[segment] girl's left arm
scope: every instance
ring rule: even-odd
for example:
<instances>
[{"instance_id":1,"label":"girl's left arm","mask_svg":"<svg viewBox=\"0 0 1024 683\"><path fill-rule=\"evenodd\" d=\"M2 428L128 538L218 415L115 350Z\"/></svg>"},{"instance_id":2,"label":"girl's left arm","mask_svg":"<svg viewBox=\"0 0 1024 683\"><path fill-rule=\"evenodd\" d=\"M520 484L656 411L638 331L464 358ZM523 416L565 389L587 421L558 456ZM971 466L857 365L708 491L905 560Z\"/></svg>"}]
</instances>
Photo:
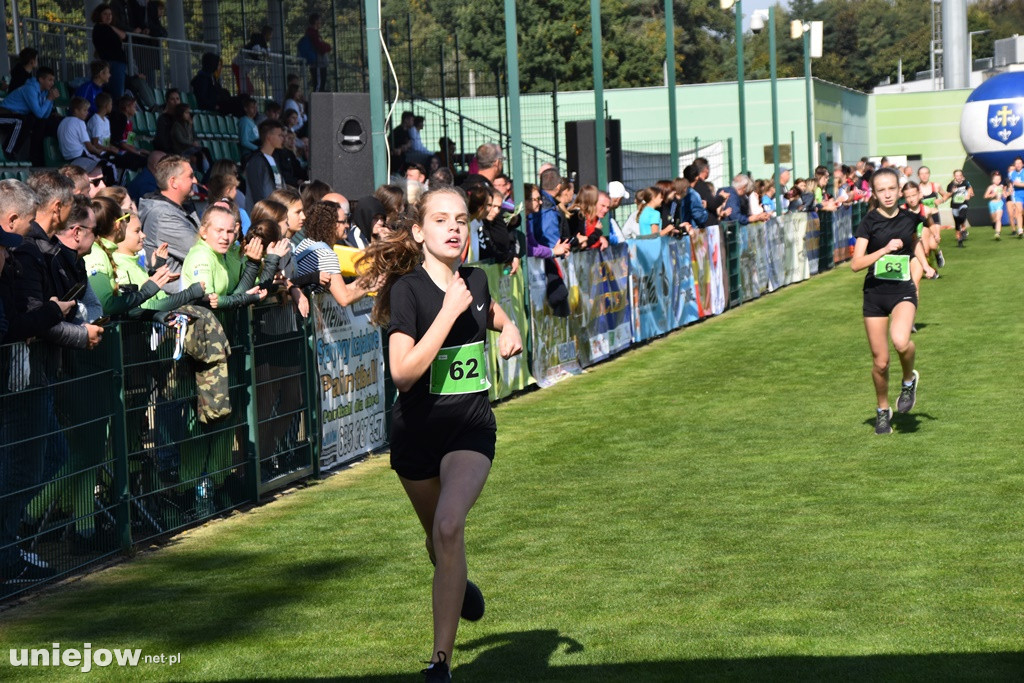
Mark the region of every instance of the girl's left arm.
<instances>
[{"instance_id":1,"label":"girl's left arm","mask_svg":"<svg viewBox=\"0 0 1024 683\"><path fill-rule=\"evenodd\" d=\"M522 352L523 348L521 335L515 324L503 310L496 300L492 299L488 315L488 328L500 333L498 342L500 357L507 359Z\"/></svg>"}]
</instances>

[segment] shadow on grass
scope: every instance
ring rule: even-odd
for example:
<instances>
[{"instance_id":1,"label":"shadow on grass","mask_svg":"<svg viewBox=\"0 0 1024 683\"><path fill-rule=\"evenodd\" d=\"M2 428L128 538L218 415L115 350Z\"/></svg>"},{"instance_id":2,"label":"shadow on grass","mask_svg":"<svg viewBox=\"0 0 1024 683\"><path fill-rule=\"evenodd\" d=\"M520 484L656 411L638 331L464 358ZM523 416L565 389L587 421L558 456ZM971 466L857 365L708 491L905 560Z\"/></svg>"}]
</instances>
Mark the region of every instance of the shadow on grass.
<instances>
[{"instance_id":1,"label":"shadow on grass","mask_svg":"<svg viewBox=\"0 0 1024 683\"><path fill-rule=\"evenodd\" d=\"M909 413L905 414L894 412L891 423L894 432L903 433L913 433L919 430L922 419L930 421L939 419L927 413ZM876 420L872 417L864 421L863 424L869 426L874 427Z\"/></svg>"},{"instance_id":2,"label":"shadow on grass","mask_svg":"<svg viewBox=\"0 0 1024 683\"><path fill-rule=\"evenodd\" d=\"M282 562L280 556L269 559L261 552L227 552L213 551L161 556L158 568L146 568L127 580L114 579L102 585L64 585L62 594L56 594L48 607L62 614L74 614L83 616L62 622L61 637L70 641L123 643L137 639L139 629L166 640L168 650L186 650L213 642L228 641L258 629L263 622L294 603L308 600L310 594L323 589L323 583L354 573L370 571L372 562L360 557L341 557L329 561L303 559L300 554ZM34 618L33 622L39 625L41 642L48 642L54 628L50 620ZM258 580L252 578L253 567L259 567Z\"/></svg>"},{"instance_id":3,"label":"shadow on grass","mask_svg":"<svg viewBox=\"0 0 1024 683\"><path fill-rule=\"evenodd\" d=\"M894 431L901 433L913 433L918 431L922 420L934 421L936 418L927 413L920 413L916 412L904 414L895 413L893 417L892 424Z\"/></svg>"},{"instance_id":4,"label":"shadow on grass","mask_svg":"<svg viewBox=\"0 0 1024 683\"><path fill-rule=\"evenodd\" d=\"M550 656L563 647L563 654L580 653L584 648L581 643L552 629L508 633L484 638L457 646L458 656L453 673L456 680L465 681L609 681L754 680L840 680L855 681L948 679L965 680L1014 680L1024 671L1024 653L1010 652L948 654L840 656L788 656L676 661L653 661L625 662L602 665L576 665L552 666L549 662ZM411 666L409 674L344 677L262 679L280 682L320 681L384 683L406 683L420 678ZM472 661L466 661L475 650L482 650Z\"/></svg>"}]
</instances>

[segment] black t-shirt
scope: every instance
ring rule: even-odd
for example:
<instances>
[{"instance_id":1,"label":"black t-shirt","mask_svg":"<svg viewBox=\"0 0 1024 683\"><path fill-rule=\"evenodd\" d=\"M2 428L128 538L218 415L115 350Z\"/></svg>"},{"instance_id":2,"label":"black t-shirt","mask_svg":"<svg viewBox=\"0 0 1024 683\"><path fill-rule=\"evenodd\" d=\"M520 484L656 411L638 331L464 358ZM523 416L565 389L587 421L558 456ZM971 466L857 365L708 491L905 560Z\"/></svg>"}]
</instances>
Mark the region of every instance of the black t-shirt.
<instances>
[{"instance_id":1,"label":"black t-shirt","mask_svg":"<svg viewBox=\"0 0 1024 683\"><path fill-rule=\"evenodd\" d=\"M486 390L466 394L446 395L431 394L429 388L431 372L429 368L408 391L400 393L394 407L393 418L394 429L460 430L482 428L494 428L494 420ZM421 265L397 281L390 290L391 318L388 335L401 331L419 342L430 327L441 310L445 294L434 282ZM467 310L460 315L443 343L442 348L466 345L486 341L487 323L491 301L486 274L479 268L461 267L459 272L473 297L473 302ZM481 366L478 371L484 375L487 369Z\"/></svg>"},{"instance_id":2,"label":"black t-shirt","mask_svg":"<svg viewBox=\"0 0 1024 683\"><path fill-rule=\"evenodd\" d=\"M883 248L893 239L901 239L904 245L892 255L905 255L913 259L917 236L917 226L923 221L920 216L901 207L893 218L885 218L876 210L870 211L856 229L854 237L868 239L867 253L873 253ZM913 281L895 281L876 279L873 264L868 270L865 280L864 289L879 288L900 289L908 285L913 288Z\"/></svg>"},{"instance_id":3,"label":"black t-shirt","mask_svg":"<svg viewBox=\"0 0 1024 683\"><path fill-rule=\"evenodd\" d=\"M953 180L947 185L946 192L952 194L951 203L953 209L968 203L967 193L971 186L970 182L965 179L962 183L957 183Z\"/></svg>"},{"instance_id":4,"label":"black t-shirt","mask_svg":"<svg viewBox=\"0 0 1024 683\"><path fill-rule=\"evenodd\" d=\"M93 32L92 41L94 45L97 58L110 62L127 63L127 57L123 46L123 42L115 31L111 26L103 24L95 24Z\"/></svg>"}]
</instances>

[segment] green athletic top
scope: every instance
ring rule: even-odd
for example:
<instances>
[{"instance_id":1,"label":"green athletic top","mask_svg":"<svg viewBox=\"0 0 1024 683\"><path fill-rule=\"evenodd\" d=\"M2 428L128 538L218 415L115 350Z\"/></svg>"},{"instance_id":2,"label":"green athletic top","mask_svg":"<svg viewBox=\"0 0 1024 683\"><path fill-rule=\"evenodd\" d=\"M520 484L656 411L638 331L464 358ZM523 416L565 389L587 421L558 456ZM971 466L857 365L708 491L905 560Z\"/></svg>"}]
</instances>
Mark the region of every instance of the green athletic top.
<instances>
[{"instance_id":1,"label":"green athletic top","mask_svg":"<svg viewBox=\"0 0 1024 683\"><path fill-rule=\"evenodd\" d=\"M154 311L171 310L199 299L203 296L202 288L198 285L178 294L171 296L162 291L133 257L116 251L116 244L105 238L97 238L89 254L84 257L90 285L103 306L104 314L113 316L126 314L130 317L139 317L143 312L139 308ZM137 285L137 291L121 292L120 285Z\"/></svg>"},{"instance_id":2,"label":"green athletic top","mask_svg":"<svg viewBox=\"0 0 1024 683\"><path fill-rule=\"evenodd\" d=\"M244 306L257 302L261 298L256 294L246 294L247 290L253 287L260 269L260 262L245 259L239 249L231 249L227 254L222 255L213 250L205 241L199 240L188 252L182 266L182 287L188 287L195 283L205 282L207 294L217 293L218 297L218 308L230 308ZM275 272L280 258L275 255L267 255L265 262L267 271Z\"/></svg>"}]
</instances>

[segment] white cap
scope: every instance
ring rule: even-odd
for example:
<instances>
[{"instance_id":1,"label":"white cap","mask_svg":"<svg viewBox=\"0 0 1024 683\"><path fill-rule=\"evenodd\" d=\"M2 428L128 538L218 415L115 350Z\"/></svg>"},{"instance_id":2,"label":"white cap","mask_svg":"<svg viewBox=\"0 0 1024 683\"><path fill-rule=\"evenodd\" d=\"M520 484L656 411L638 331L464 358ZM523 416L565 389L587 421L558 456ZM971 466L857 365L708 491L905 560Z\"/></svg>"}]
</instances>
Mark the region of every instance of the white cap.
<instances>
[{"instance_id":1,"label":"white cap","mask_svg":"<svg viewBox=\"0 0 1024 683\"><path fill-rule=\"evenodd\" d=\"M630 195L623 185L620 181L611 181L608 185L608 194L611 199L621 198L624 199L629 199Z\"/></svg>"}]
</instances>

